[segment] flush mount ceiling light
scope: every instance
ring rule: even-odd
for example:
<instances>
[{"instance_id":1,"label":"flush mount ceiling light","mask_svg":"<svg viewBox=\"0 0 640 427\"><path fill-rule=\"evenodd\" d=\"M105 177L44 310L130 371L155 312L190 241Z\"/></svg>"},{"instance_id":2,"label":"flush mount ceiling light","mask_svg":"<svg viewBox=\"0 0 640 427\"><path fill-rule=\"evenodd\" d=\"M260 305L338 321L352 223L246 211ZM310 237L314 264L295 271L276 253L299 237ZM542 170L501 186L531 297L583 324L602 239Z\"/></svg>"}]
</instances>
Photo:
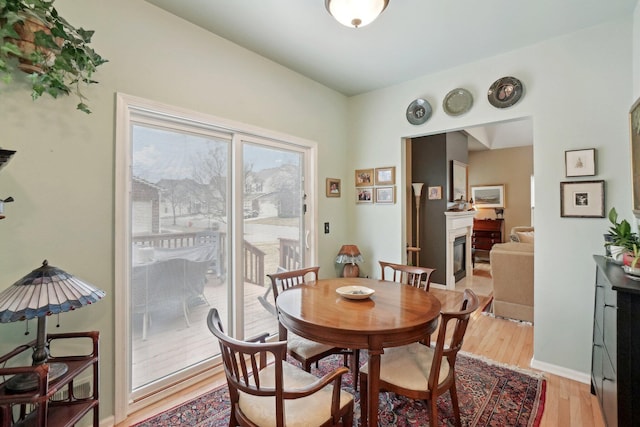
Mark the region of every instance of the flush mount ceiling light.
<instances>
[{"instance_id":1,"label":"flush mount ceiling light","mask_svg":"<svg viewBox=\"0 0 640 427\"><path fill-rule=\"evenodd\" d=\"M339 22L344 25L349 27L356 28L365 26L374 21L384 10L388 4L388 0L325 0L325 5L330 14Z\"/></svg>"}]
</instances>

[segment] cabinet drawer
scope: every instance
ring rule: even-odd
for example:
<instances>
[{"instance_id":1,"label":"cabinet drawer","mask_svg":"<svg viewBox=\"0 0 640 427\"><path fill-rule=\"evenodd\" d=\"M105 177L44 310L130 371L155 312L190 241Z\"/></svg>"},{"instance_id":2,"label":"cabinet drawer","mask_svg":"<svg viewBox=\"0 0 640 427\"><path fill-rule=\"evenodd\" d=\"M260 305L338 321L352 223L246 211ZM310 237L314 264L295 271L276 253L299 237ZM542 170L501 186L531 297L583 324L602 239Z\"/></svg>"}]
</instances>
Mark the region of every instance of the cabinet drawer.
<instances>
[{"instance_id":1,"label":"cabinet drawer","mask_svg":"<svg viewBox=\"0 0 640 427\"><path fill-rule=\"evenodd\" d=\"M616 307L609 305L605 303L602 330L604 341L605 350L610 358L613 371L617 373L617 311Z\"/></svg>"},{"instance_id":2,"label":"cabinet drawer","mask_svg":"<svg viewBox=\"0 0 640 427\"><path fill-rule=\"evenodd\" d=\"M605 352L604 349L602 333L598 325L594 323L592 354L592 361L591 380L600 404L602 403L602 391L603 369L603 356Z\"/></svg>"},{"instance_id":3,"label":"cabinet drawer","mask_svg":"<svg viewBox=\"0 0 640 427\"><path fill-rule=\"evenodd\" d=\"M605 293L603 285L596 285L595 292L594 315L594 323L598 325L601 331L604 325L604 293Z\"/></svg>"},{"instance_id":4,"label":"cabinet drawer","mask_svg":"<svg viewBox=\"0 0 640 427\"><path fill-rule=\"evenodd\" d=\"M609 359L605 354L603 357L602 396L601 403L603 411L603 415L605 419L606 425L611 427L618 426L618 420L617 379Z\"/></svg>"}]
</instances>

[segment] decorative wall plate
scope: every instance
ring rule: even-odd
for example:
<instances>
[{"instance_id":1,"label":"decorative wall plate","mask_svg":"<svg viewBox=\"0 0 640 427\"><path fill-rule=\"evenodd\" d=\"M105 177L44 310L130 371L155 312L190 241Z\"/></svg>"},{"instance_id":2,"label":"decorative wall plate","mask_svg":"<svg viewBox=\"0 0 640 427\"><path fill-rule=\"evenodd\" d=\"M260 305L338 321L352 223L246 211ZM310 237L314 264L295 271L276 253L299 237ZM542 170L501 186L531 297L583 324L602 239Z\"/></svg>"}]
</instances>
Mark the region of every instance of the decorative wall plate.
<instances>
[{"instance_id":1,"label":"decorative wall plate","mask_svg":"<svg viewBox=\"0 0 640 427\"><path fill-rule=\"evenodd\" d=\"M407 120L412 124L415 125L423 124L431 117L432 111L431 105L425 100L420 98L413 101L408 107L406 113Z\"/></svg>"},{"instance_id":2,"label":"decorative wall plate","mask_svg":"<svg viewBox=\"0 0 640 427\"><path fill-rule=\"evenodd\" d=\"M516 78L508 76L509 77L504 77L497 80L491 85L488 91L488 100L494 107L501 108L507 108L517 103L521 98L523 94L523 84Z\"/></svg>"},{"instance_id":3,"label":"decorative wall plate","mask_svg":"<svg viewBox=\"0 0 640 427\"><path fill-rule=\"evenodd\" d=\"M456 88L449 92L445 97L443 101L443 108L446 113L451 116L458 116L468 111L473 104L473 98L470 92L463 88Z\"/></svg>"}]
</instances>

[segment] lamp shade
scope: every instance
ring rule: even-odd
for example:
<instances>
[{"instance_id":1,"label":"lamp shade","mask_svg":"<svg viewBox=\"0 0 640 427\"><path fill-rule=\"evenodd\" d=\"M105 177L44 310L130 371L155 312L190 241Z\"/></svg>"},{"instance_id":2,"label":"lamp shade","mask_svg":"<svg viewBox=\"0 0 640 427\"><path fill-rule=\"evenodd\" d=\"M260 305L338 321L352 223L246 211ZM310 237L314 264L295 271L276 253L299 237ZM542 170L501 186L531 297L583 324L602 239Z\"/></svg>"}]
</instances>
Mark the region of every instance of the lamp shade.
<instances>
[{"instance_id":1,"label":"lamp shade","mask_svg":"<svg viewBox=\"0 0 640 427\"><path fill-rule=\"evenodd\" d=\"M374 21L384 10L388 4L388 0L325 0L325 6L331 15L340 23L348 27L356 28L365 26Z\"/></svg>"},{"instance_id":2,"label":"lamp shade","mask_svg":"<svg viewBox=\"0 0 640 427\"><path fill-rule=\"evenodd\" d=\"M60 269L49 265L45 259L42 266L34 270L0 293L0 323L6 323L31 319L73 310L96 302L105 296L104 292Z\"/></svg>"},{"instance_id":3,"label":"lamp shade","mask_svg":"<svg viewBox=\"0 0 640 427\"><path fill-rule=\"evenodd\" d=\"M352 264L356 262L362 262L363 258L357 246L355 245L343 245L340 250L336 258L336 262L343 264L348 264L346 263Z\"/></svg>"},{"instance_id":4,"label":"lamp shade","mask_svg":"<svg viewBox=\"0 0 640 427\"><path fill-rule=\"evenodd\" d=\"M424 185L424 183L412 183L413 190L416 197L420 197L421 195L422 189Z\"/></svg>"}]
</instances>

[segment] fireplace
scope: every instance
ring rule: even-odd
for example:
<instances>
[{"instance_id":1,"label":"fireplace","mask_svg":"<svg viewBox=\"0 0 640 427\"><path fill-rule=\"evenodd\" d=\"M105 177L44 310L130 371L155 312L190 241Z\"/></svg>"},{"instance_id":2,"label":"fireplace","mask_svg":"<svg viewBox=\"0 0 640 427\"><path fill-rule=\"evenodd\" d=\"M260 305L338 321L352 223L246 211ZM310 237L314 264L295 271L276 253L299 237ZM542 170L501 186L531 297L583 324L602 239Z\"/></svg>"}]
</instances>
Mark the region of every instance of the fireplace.
<instances>
[{"instance_id":1,"label":"fireplace","mask_svg":"<svg viewBox=\"0 0 640 427\"><path fill-rule=\"evenodd\" d=\"M473 227L473 221L476 211L450 212L448 211L444 213L446 217L446 281L445 288L451 290L455 290L455 283L463 277L471 276L473 272L471 264L471 239Z\"/></svg>"},{"instance_id":2,"label":"fireplace","mask_svg":"<svg viewBox=\"0 0 640 427\"><path fill-rule=\"evenodd\" d=\"M455 238L453 248L453 273L455 278L455 282L457 282L466 276L466 236L459 236Z\"/></svg>"}]
</instances>

